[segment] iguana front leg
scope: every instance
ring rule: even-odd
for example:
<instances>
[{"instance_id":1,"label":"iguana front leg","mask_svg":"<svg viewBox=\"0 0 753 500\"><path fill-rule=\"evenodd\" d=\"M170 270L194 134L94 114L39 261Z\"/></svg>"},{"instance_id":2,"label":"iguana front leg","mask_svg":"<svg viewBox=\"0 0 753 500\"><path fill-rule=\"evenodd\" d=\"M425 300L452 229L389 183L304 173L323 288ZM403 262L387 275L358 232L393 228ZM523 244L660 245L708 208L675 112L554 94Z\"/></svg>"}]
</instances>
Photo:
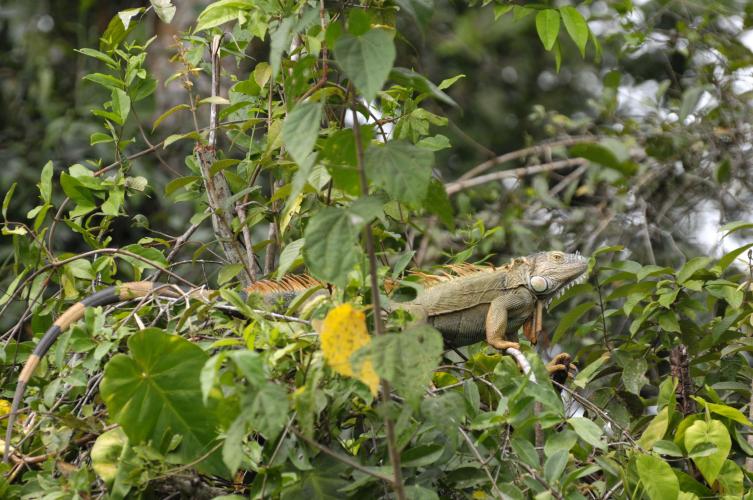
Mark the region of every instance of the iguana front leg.
<instances>
[{"instance_id":1,"label":"iguana front leg","mask_svg":"<svg viewBox=\"0 0 753 500\"><path fill-rule=\"evenodd\" d=\"M506 332L508 324L508 301L506 296L502 296L495 299L490 303L485 322L486 340L488 344L496 349L503 350L510 348L520 349L519 343L508 341L506 337Z\"/></svg>"}]
</instances>

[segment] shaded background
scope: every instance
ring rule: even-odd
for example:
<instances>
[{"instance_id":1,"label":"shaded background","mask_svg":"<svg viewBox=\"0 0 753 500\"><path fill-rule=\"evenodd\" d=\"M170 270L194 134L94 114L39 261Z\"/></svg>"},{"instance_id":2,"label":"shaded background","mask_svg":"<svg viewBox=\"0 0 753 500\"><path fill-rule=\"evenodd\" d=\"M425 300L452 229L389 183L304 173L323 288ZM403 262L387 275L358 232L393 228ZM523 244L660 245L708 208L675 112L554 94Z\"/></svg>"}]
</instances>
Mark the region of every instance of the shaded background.
<instances>
[{"instance_id":1,"label":"shaded background","mask_svg":"<svg viewBox=\"0 0 753 500\"><path fill-rule=\"evenodd\" d=\"M718 226L727 221L750 217L750 165L751 15L751 2L598 1L578 6L602 44L598 61L591 41L584 60L568 37L560 36L564 65L557 73L553 55L545 51L537 38L532 16L514 21L510 13L495 22L493 7L440 0L431 8L417 9L418 16L398 16L406 37L398 42L398 65L416 69L436 82L462 73L467 75L447 92L460 104L457 109L427 100L427 108L450 118L449 126L435 130L449 137L454 148L438 156L436 171L443 180L451 181L481 161L553 138L584 134L615 139L612 150L623 162L601 169L587 169L568 181L568 171L469 189L452 198L460 224L457 232L434 229L427 253L429 262L474 243L476 256L519 254L550 246L589 252L603 244L624 244L635 260L678 266L688 256L719 253ZM74 163L110 161L110 148L89 145L89 135L100 128L89 109L108 98L99 87L80 78L98 67L96 61L77 54L73 49L94 46L113 15L138 3L85 1L75 2L5 2L0 8L0 189L4 194L13 182L19 183L7 218L20 221L35 204L40 168L51 159L58 173ZM158 157L148 156L133 163L132 174L148 177L152 189L146 196L128 199L129 215L145 214L152 230L179 235L192 209L166 211L161 190L166 182L187 172L182 159L187 150L173 147ZM132 37L143 40L158 35L147 65L164 81L178 66L170 60L174 38L209 2L184 0L171 26L162 24L152 13ZM175 81L139 104L136 109L150 141L156 141L182 128L174 121L151 135L151 123L161 112L186 97ZM151 232L121 217L113 246L124 246ZM76 238L61 230L56 248L76 252ZM250 61L267 59L268 42L251 44ZM11 238L1 238L0 261L7 263L12 254ZM545 155L496 167L505 168L546 161ZM472 227L481 220L485 228L501 227L490 235ZM132 145L133 153L145 147L142 143ZM211 238L206 230L197 238Z\"/></svg>"}]
</instances>

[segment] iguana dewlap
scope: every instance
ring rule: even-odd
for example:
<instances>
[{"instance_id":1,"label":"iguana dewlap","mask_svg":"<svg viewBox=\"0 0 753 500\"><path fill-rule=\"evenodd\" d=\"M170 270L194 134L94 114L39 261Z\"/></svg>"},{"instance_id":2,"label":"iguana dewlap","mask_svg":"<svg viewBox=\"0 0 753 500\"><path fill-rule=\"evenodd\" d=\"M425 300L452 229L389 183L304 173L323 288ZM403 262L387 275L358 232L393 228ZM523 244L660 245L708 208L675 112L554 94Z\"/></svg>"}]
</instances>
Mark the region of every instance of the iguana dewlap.
<instances>
[{"instance_id":1,"label":"iguana dewlap","mask_svg":"<svg viewBox=\"0 0 753 500\"><path fill-rule=\"evenodd\" d=\"M440 331L447 345L455 347L469 345L484 340L497 349L516 347L517 343L510 339L525 321L531 317L538 301L550 300L556 294L585 278L587 259L581 255L550 251L515 259L506 265L498 267L460 267L455 275L434 276L424 275L425 288L413 301L391 304L390 309L405 309L418 321L426 321ZM141 281L125 283L100 290L68 308L45 333L26 362L19 376L9 416L5 444L5 456L7 461L15 418L27 385L41 359L49 350L57 338L74 323L83 317L86 308L107 305L152 295L180 298L188 297L208 301L211 291L203 288L194 289L155 282ZM290 277L279 283L266 281L253 284L250 291L287 302L302 291L322 285L309 277Z\"/></svg>"}]
</instances>

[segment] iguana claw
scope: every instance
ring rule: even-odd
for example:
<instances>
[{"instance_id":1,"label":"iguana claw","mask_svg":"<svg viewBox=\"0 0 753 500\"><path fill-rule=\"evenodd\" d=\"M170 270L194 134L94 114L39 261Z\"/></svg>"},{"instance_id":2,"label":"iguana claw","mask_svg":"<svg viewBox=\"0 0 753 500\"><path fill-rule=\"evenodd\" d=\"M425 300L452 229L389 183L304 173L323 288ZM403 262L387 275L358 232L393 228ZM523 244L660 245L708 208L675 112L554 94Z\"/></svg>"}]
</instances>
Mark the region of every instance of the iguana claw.
<instances>
[{"instance_id":1,"label":"iguana claw","mask_svg":"<svg viewBox=\"0 0 753 500\"><path fill-rule=\"evenodd\" d=\"M574 376L574 371L576 368L574 364L572 364L572 357L567 353L563 352L555 356L546 366L547 370L552 378L561 384L563 384L569 378Z\"/></svg>"}]
</instances>

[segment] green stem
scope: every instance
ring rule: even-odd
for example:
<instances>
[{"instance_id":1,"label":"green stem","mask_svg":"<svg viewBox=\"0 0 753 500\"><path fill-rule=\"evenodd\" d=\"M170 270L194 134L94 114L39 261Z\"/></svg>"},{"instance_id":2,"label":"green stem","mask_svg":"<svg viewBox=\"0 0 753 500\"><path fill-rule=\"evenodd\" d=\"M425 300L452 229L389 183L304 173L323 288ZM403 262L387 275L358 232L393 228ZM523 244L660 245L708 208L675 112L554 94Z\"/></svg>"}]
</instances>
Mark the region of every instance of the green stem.
<instances>
[{"instance_id":1,"label":"green stem","mask_svg":"<svg viewBox=\"0 0 753 500\"><path fill-rule=\"evenodd\" d=\"M384 329L380 302L376 255L373 235L370 223L364 226L364 233L370 270L371 296L374 314L375 335L384 335ZM384 422L389 455L393 470L393 478L392 485L398 500L405 500L406 496L401 472L400 457L395 436L394 421L385 413ZM357 110L357 100L353 92L352 116L354 136L356 147L357 164L359 175L361 196L367 196L369 191L364 165L364 152L361 140L361 133ZM391 388L389 382L383 378L380 378L382 404L386 406L390 403Z\"/></svg>"}]
</instances>

